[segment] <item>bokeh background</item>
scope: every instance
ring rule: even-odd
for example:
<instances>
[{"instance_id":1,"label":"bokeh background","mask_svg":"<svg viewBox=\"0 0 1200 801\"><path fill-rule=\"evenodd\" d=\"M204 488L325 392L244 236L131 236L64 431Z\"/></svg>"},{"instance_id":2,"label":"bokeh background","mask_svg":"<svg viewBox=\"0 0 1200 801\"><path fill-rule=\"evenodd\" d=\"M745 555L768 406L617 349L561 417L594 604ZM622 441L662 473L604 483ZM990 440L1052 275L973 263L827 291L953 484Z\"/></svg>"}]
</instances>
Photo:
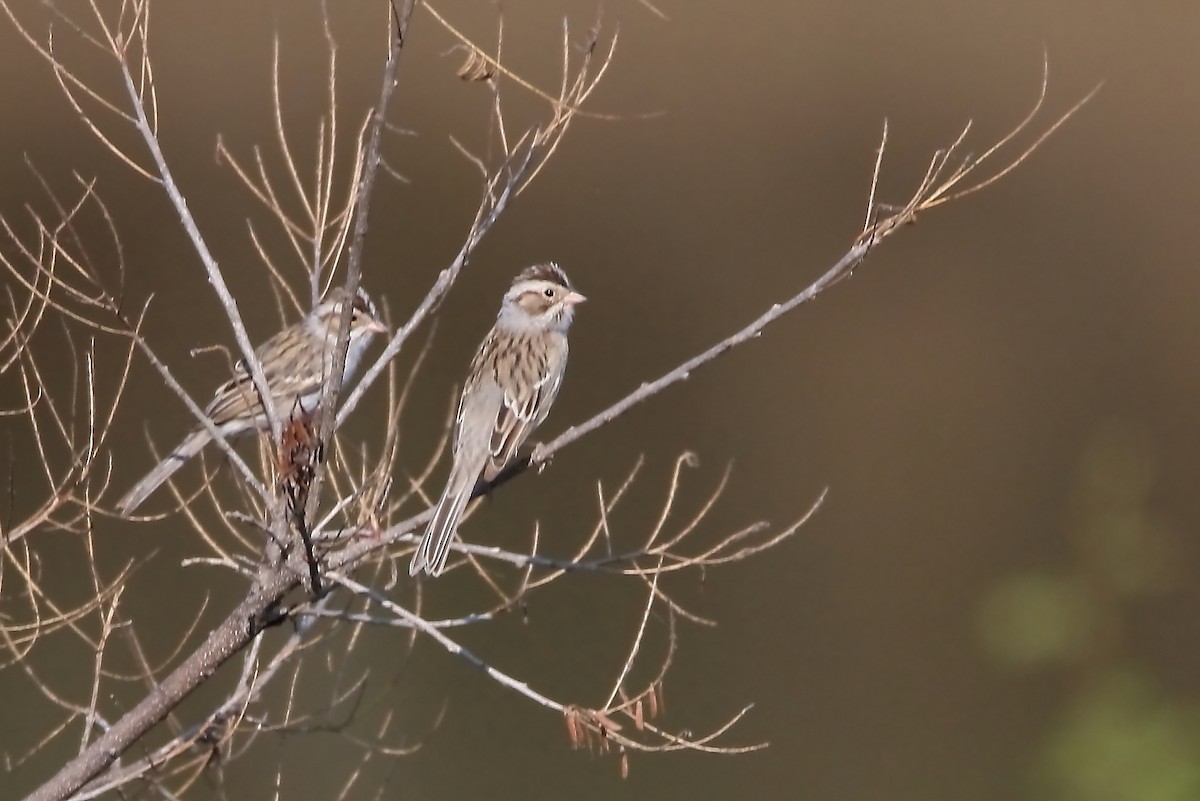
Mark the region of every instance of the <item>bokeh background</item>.
<instances>
[{"instance_id":1,"label":"bokeh background","mask_svg":"<svg viewBox=\"0 0 1200 801\"><path fill-rule=\"evenodd\" d=\"M562 453L545 475L512 484L463 533L516 547L540 519L550 552L567 553L594 521L596 481L611 489L643 453L643 479L614 525L617 538L635 543L651 522L677 454L691 449L701 457L682 498L693 507L732 461L732 483L704 530L710 539L759 518L786 524L828 486L828 501L804 530L769 554L673 587L717 628L685 627L667 690L667 727L702 731L750 701L756 707L726 742L771 744L750 756L636 756L624 781L614 760L570 751L561 722L423 641L409 655L402 634L371 630L354 663L372 670L371 704L396 710L400 742L426 742L415 755L375 761L359 796L386 780L385 797L721 799L1192 799L1200 797L1200 649L1197 644L1200 415L1200 277L1192 225L1200 186L1199 6L1181 2L880 3L838 0L741 4L657 0L665 20L634 0L604 3L602 24L621 27L615 63L591 107L626 120L578 120L557 157L485 241L440 314L430 356L406 415L404 465L415 473L441 430L448 400L513 271L534 259L558 259L589 298L574 328L570 376L546 430L557 433L730 332L821 274L858 232L883 119L892 130L879 199L902 203L933 153L973 119L969 151L979 152L1020 119L1036 98L1045 55L1051 64L1047 122L1103 81L1100 94L1014 173L983 193L934 212L884 244L850 280L679 385ZM242 155L273 140L269 90L273 36L281 40L284 108L304 149L324 102L324 44L314 2L158 4L152 21L164 147L216 253L251 309L266 290L245 231L254 204L214 156L217 135ZM155 187L127 172L88 135L57 90L49 71L5 20L1 25L0 211L14 218L37 192L26 156L63 190L74 171L97 176L127 248L130 298L155 297L147 334L200 398L222 376L220 360L188 357L190 347L233 341L175 219ZM420 9L403 60L393 122L416 135L390 138L386 159L409 183L385 182L375 201L365 283L401 320L457 249L478 198L478 176L448 140L486 149L487 91L455 79L454 40ZM462 635L483 656L548 693L586 704L603 700L636 623L642 596L620 582L577 576L509 620ZM236 580L178 562L204 550L172 524L106 527L105 560L153 557L126 602L159 658L211 593L200 619L216 621L239 596ZM335 798L355 753L336 733L295 734L225 770L228 797L268 797L280 764L285 798ZM507 63L539 86L556 87L562 17L582 31L595 19L595 3L538 1L504 5ZM375 93L383 38L378 4L354 0L334 13L345 137ZM143 432L164 443L188 426L187 413L140 363L137 387L121 413L115 477L120 490L150 464ZM0 746L21 754L54 724L16 669L0 673ZM497 7L475 0L441 0L435 7L470 37L493 42ZM0 779L8 798L36 785L73 745L72 733ZM427 588L431 612L463 611L474 593L454 576ZM350 433L368 442L377 436L382 397L359 412ZM514 121L535 119L537 101L507 85ZM269 298L251 324L257 339L279 326ZM66 52L109 87L105 64L78 48ZM47 560L48 581L69 590L72 567ZM217 798L219 782L209 778L195 792Z\"/></svg>"}]
</instances>

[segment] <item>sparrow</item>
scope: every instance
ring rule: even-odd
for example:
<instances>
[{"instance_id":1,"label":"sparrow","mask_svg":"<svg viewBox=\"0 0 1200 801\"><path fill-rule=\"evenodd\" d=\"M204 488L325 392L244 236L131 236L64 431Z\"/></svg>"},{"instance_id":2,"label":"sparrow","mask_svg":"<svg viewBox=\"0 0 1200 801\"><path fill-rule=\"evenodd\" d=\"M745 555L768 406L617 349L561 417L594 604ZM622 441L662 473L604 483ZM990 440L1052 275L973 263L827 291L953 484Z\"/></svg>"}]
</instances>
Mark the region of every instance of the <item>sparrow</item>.
<instances>
[{"instance_id":1,"label":"sparrow","mask_svg":"<svg viewBox=\"0 0 1200 801\"><path fill-rule=\"evenodd\" d=\"M311 412L315 410L337 345L339 324L347 295L343 287L335 287L305 318L271 337L256 350L277 417L284 420L297 408ZM240 359L235 366L233 378L220 386L205 411L224 438L234 438L255 430L267 430L268 423L252 379ZM131 514L161 485L211 441L212 436L205 427L197 427L117 503L117 510L124 515ZM345 363L344 382L352 379L373 337L388 330L366 292L360 288L352 302L353 308Z\"/></svg>"},{"instance_id":2,"label":"sparrow","mask_svg":"<svg viewBox=\"0 0 1200 801\"><path fill-rule=\"evenodd\" d=\"M410 565L410 576L423 571L434 577L443 573L460 518L479 479L493 480L547 416L561 386L568 359L568 333L576 306L587 299L575 290L564 271L555 263L533 265L517 275L503 297L497 320L479 347L469 367L454 423L451 469L447 483Z\"/></svg>"}]
</instances>

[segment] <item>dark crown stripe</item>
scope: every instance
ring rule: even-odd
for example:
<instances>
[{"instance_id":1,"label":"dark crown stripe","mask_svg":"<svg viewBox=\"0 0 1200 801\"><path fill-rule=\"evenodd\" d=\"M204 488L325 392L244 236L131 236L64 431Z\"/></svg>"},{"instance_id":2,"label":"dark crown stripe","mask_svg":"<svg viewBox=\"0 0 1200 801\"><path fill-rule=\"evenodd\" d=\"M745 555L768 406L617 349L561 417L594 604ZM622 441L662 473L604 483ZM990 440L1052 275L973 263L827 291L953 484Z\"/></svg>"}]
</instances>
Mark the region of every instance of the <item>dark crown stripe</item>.
<instances>
[{"instance_id":1,"label":"dark crown stripe","mask_svg":"<svg viewBox=\"0 0 1200 801\"><path fill-rule=\"evenodd\" d=\"M353 301L353 307L358 311L367 313L373 320L378 318L377 308L364 289L360 286ZM343 286L339 285L332 288L326 296L323 303L340 304L344 302L346 294Z\"/></svg>"},{"instance_id":2,"label":"dark crown stripe","mask_svg":"<svg viewBox=\"0 0 1200 801\"><path fill-rule=\"evenodd\" d=\"M366 313L373 318L377 317L376 307L364 291L360 286L353 304L355 309Z\"/></svg>"},{"instance_id":3,"label":"dark crown stripe","mask_svg":"<svg viewBox=\"0 0 1200 801\"><path fill-rule=\"evenodd\" d=\"M570 281L563 270L554 262L529 266L518 275L516 281L540 280L553 282L568 288L572 288Z\"/></svg>"}]
</instances>

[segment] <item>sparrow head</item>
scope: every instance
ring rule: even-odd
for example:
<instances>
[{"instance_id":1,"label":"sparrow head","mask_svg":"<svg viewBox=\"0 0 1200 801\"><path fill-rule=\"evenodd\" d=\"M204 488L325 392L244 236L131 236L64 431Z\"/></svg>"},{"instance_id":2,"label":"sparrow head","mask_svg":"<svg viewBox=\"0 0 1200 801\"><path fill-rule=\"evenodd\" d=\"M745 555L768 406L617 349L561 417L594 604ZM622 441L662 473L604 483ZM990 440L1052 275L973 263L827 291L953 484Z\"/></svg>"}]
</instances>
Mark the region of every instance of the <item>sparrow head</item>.
<instances>
[{"instance_id":1,"label":"sparrow head","mask_svg":"<svg viewBox=\"0 0 1200 801\"><path fill-rule=\"evenodd\" d=\"M380 319L377 309L364 289L360 287L353 298L352 305L353 309L350 324L350 337L352 341L362 341L365 345L375 334L388 333L388 328ZM329 337L336 336L340 319L348 296L343 286L337 286L330 290L325 299L313 310L312 319L317 323L317 327Z\"/></svg>"},{"instance_id":2,"label":"sparrow head","mask_svg":"<svg viewBox=\"0 0 1200 801\"><path fill-rule=\"evenodd\" d=\"M586 297L575 291L565 272L555 262L530 266L518 274L504 297L500 318L512 324L544 330L567 330L572 320L575 306L585 301Z\"/></svg>"}]
</instances>

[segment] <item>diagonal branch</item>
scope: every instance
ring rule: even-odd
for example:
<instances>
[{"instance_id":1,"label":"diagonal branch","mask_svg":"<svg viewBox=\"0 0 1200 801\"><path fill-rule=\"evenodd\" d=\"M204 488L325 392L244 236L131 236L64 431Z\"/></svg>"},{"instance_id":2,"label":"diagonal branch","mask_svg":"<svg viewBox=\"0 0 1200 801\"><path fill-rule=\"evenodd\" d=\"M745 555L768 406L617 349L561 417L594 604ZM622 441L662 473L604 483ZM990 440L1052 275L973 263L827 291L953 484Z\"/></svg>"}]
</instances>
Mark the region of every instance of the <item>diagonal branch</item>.
<instances>
[{"instance_id":1,"label":"diagonal branch","mask_svg":"<svg viewBox=\"0 0 1200 801\"><path fill-rule=\"evenodd\" d=\"M371 196L381 160L381 141L385 126L387 113L397 80L397 63L408 33L408 27L415 0L400 0L400 8L389 6L394 19L389 21L389 43L388 56L384 66L380 97L371 120L369 136L358 189L354 230L350 242L345 287L349 297L354 297L361 283L363 249L368 228ZM324 434L322 421L332 420L342 383L349 340L349 328L354 309L348 302L342 310L336 347L331 368L325 379L316 434L319 442ZM305 513L306 518L312 519L316 513L325 471L317 468Z\"/></svg>"}]
</instances>

